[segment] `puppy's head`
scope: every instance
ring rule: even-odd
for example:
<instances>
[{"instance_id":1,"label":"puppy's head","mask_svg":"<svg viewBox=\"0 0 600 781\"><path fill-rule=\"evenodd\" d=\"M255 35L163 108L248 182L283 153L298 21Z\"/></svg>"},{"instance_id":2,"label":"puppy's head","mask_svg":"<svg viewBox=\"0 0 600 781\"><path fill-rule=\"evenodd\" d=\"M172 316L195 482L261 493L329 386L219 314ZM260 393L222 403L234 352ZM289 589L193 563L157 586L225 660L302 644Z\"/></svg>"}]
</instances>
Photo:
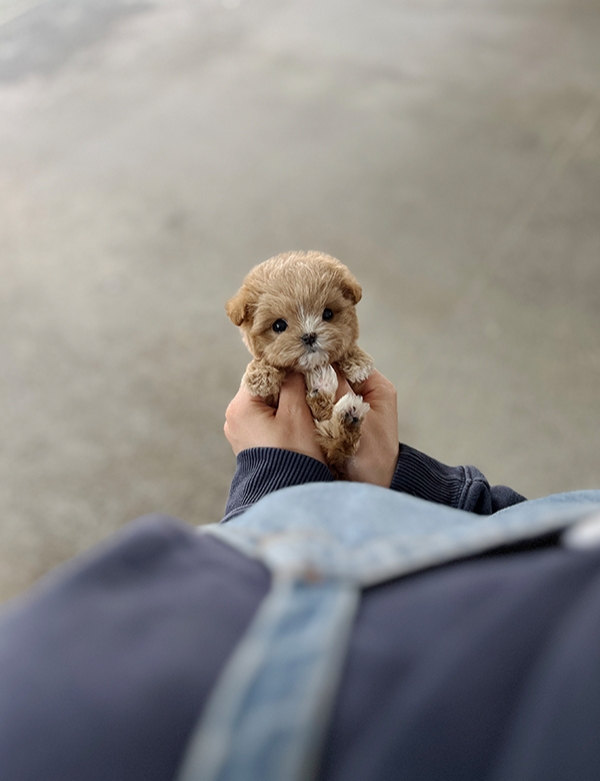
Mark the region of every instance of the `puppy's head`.
<instances>
[{"instance_id":1,"label":"puppy's head","mask_svg":"<svg viewBox=\"0 0 600 781\"><path fill-rule=\"evenodd\" d=\"M241 327L244 341L253 356L277 367L304 371L339 360L357 340L359 330L355 307L362 295L361 287L346 267L333 257L317 252L288 252L270 259L252 269L246 277L240 290L226 305L227 314L234 323Z\"/></svg>"}]
</instances>

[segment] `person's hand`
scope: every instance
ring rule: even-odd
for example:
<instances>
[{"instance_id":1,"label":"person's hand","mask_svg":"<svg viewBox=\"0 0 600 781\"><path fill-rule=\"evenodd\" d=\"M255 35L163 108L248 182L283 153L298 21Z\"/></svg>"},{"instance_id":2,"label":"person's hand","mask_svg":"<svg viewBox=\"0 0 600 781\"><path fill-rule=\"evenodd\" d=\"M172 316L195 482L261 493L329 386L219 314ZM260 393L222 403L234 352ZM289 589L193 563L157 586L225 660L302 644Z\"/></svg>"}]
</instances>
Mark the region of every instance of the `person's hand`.
<instances>
[{"instance_id":1,"label":"person's hand","mask_svg":"<svg viewBox=\"0 0 600 781\"><path fill-rule=\"evenodd\" d=\"M315 424L305 398L306 390L303 375L294 373L288 376L282 385L277 409L270 407L260 397L253 396L242 386L227 408L224 432L235 454L252 447L269 447L286 449L310 456L324 463L324 458L316 439Z\"/></svg>"},{"instance_id":2,"label":"person's hand","mask_svg":"<svg viewBox=\"0 0 600 781\"><path fill-rule=\"evenodd\" d=\"M396 468L399 452L397 401L397 394L394 385L379 372L375 371L355 390L371 407L362 424L360 444L356 454L346 462L345 475L351 481L365 482L389 488ZM338 394L342 395L351 389L343 378L340 378Z\"/></svg>"}]
</instances>

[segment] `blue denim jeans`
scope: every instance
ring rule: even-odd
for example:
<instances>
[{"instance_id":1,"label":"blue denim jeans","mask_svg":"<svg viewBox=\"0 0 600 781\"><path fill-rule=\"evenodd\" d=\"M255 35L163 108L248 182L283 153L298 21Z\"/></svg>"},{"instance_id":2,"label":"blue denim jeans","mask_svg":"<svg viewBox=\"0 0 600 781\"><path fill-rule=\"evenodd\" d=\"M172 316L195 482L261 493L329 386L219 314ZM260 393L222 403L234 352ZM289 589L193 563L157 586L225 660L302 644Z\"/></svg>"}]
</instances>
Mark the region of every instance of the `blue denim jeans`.
<instances>
[{"instance_id":1,"label":"blue denim jeans","mask_svg":"<svg viewBox=\"0 0 600 781\"><path fill-rule=\"evenodd\" d=\"M200 533L211 534L264 563L272 571L272 587L242 641L227 664L189 744L177 781L298 781L314 777L362 589L418 570L571 527L600 512L600 490L557 495L519 504L489 516L479 516L365 484L323 483L289 488L270 494L243 514L223 525L202 526Z\"/></svg>"}]
</instances>

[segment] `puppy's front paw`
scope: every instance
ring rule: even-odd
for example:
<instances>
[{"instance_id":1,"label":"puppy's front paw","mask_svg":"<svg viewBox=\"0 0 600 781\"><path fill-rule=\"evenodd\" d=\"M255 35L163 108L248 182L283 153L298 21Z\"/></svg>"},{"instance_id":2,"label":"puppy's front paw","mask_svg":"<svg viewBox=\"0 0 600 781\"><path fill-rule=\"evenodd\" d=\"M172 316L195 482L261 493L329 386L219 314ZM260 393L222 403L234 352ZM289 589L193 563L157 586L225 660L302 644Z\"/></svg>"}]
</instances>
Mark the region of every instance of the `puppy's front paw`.
<instances>
[{"instance_id":1,"label":"puppy's front paw","mask_svg":"<svg viewBox=\"0 0 600 781\"><path fill-rule=\"evenodd\" d=\"M275 406L277 402L281 385L285 377L285 372L277 368L258 361L252 361L247 368L243 378L242 382L248 389L251 395L261 397L269 404Z\"/></svg>"},{"instance_id":2,"label":"puppy's front paw","mask_svg":"<svg viewBox=\"0 0 600 781\"><path fill-rule=\"evenodd\" d=\"M360 440L361 424L371 406L359 396L351 392L341 397L335 405L331 419L316 423L320 444L327 461L335 476L339 478L343 477L345 461L356 453Z\"/></svg>"},{"instance_id":3,"label":"puppy's front paw","mask_svg":"<svg viewBox=\"0 0 600 781\"><path fill-rule=\"evenodd\" d=\"M337 376L335 371L331 365L327 364L305 373L305 379L308 392L314 396L321 394L327 396L334 397L338 384Z\"/></svg>"},{"instance_id":4,"label":"puppy's front paw","mask_svg":"<svg viewBox=\"0 0 600 781\"><path fill-rule=\"evenodd\" d=\"M357 427L361 424L370 408L370 405L359 396L353 393L348 393L339 399L334 408L333 414L343 426L348 428Z\"/></svg>"},{"instance_id":5,"label":"puppy's front paw","mask_svg":"<svg viewBox=\"0 0 600 781\"><path fill-rule=\"evenodd\" d=\"M320 421L328 419L331 417L334 406L335 392L337 389L338 382L336 372L331 365L326 365L305 373L305 379L307 390L306 398L308 405L315 420Z\"/></svg>"},{"instance_id":6,"label":"puppy's front paw","mask_svg":"<svg viewBox=\"0 0 600 781\"><path fill-rule=\"evenodd\" d=\"M373 359L369 355L356 346L355 349L346 355L339 363L340 369L352 387L360 384L368 378L373 371L374 367Z\"/></svg>"}]
</instances>

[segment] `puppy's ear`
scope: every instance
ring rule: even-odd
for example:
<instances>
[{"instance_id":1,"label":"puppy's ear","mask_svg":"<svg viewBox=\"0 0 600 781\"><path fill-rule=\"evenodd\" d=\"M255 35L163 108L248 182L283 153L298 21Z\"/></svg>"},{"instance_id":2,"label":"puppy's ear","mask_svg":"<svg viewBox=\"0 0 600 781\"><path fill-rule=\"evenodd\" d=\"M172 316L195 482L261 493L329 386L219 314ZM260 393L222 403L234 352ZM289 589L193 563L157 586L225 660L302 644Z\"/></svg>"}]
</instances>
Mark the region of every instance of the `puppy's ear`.
<instances>
[{"instance_id":1,"label":"puppy's ear","mask_svg":"<svg viewBox=\"0 0 600 781\"><path fill-rule=\"evenodd\" d=\"M362 299L362 288L352 274L348 270L343 275L341 288L343 296L348 299L354 304L356 304Z\"/></svg>"},{"instance_id":2,"label":"puppy's ear","mask_svg":"<svg viewBox=\"0 0 600 781\"><path fill-rule=\"evenodd\" d=\"M235 296L228 301L225 306L226 312L229 317L236 326L240 326L245 322L249 320L251 316L251 307L247 291L243 286Z\"/></svg>"}]
</instances>

